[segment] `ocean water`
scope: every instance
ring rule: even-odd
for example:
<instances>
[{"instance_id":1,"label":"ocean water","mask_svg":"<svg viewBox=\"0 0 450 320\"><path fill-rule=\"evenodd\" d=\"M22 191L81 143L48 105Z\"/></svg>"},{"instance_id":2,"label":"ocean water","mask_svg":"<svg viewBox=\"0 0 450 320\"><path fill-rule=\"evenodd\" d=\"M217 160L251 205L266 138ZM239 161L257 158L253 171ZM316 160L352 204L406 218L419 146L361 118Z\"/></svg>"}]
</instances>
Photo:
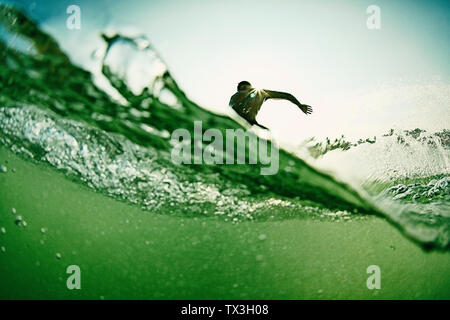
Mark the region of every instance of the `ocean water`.
<instances>
[{"instance_id":1,"label":"ocean water","mask_svg":"<svg viewBox=\"0 0 450 320\"><path fill-rule=\"evenodd\" d=\"M230 165L176 165L171 160L171 132L182 127L194 135L194 121L202 121L204 131L213 128L221 130L243 128L236 120L207 111L189 99L172 77L170 68L145 36L131 37L120 34L102 34L106 49L93 52L92 57L101 72L100 77L74 65L55 40L19 11L2 5L0 19L2 37L0 43L0 143L28 161L46 164L64 173L67 177L96 191L153 213L184 218L215 217L233 225L248 221L284 221L288 219L316 219L334 222L363 219L374 214L386 220L419 246L428 249L447 250L450 246L450 148L448 131L439 132L399 131L380 136L374 141L331 148L314 148L314 156L304 155L308 151L288 152L279 146L279 172L274 175L260 175L261 165L240 164ZM202 149L209 145L203 141ZM9 166L2 164L4 172Z\"/></svg>"}]
</instances>

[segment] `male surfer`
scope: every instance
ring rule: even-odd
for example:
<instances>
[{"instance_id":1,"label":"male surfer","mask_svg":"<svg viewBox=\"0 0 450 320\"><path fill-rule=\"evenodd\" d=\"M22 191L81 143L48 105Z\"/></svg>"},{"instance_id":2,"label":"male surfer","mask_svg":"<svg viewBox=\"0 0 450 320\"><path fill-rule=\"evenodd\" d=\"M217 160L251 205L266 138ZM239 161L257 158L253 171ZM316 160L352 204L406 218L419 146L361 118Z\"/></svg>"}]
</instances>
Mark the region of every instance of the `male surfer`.
<instances>
[{"instance_id":1,"label":"male surfer","mask_svg":"<svg viewBox=\"0 0 450 320\"><path fill-rule=\"evenodd\" d=\"M256 122L256 116L264 102L268 99L285 99L295 104L306 114L311 114L312 110L311 106L302 104L292 95L288 93L268 90L264 89L262 90L258 90L252 87L248 81L242 81L238 84L237 91L231 98L229 104L237 113L251 124L256 125L264 129L268 129Z\"/></svg>"}]
</instances>

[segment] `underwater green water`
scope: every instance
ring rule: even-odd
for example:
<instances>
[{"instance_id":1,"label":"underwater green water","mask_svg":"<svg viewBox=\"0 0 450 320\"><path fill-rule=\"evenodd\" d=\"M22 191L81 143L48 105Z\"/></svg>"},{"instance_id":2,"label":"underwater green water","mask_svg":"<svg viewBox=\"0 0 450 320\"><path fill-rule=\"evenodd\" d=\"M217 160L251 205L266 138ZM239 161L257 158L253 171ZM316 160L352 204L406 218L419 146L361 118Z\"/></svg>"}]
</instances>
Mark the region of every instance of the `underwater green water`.
<instances>
[{"instance_id":1,"label":"underwater green water","mask_svg":"<svg viewBox=\"0 0 450 320\"><path fill-rule=\"evenodd\" d=\"M0 185L2 192L0 224L6 227L6 234L0 236L2 246L6 247L6 252L0 254L1 298L54 299L302 299L448 299L450 284L448 273L450 257L446 252L425 252L382 219L371 217L359 220L325 221L306 219L287 219L280 221L247 222L232 224L216 218L183 218L149 212L91 191L87 187L70 181L47 166L26 162L1 147L0 158L16 170L0 176ZM81 290L67 290L66 285L66 267L74 264L81 267ZM366 268L373 264L381 266L381 290L368 290ZM12 205L27 223L26 227L16 226L11 210ZM273 214L282 213L283 208L273 209Z\"/></svg>"}]
</instances>

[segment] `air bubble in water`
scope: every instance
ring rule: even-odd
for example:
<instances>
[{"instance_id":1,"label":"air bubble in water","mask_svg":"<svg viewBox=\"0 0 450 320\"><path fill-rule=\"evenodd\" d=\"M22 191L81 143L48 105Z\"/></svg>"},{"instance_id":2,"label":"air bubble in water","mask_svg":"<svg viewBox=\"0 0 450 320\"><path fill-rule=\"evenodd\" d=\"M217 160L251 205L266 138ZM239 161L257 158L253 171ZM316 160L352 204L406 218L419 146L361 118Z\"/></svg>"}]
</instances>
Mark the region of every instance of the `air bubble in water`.
<instances>
[{"instance_id":1,"label":"air bubble in water","mask_svg":"<svg viewBox=\"0 0 450 320\"><path fill-rule=\"evenodd\" d=\"M21 224L21 223L23 220L22 216L20 215L15 218L15 222L17 225Z\"/></svg>"}]
</instances>

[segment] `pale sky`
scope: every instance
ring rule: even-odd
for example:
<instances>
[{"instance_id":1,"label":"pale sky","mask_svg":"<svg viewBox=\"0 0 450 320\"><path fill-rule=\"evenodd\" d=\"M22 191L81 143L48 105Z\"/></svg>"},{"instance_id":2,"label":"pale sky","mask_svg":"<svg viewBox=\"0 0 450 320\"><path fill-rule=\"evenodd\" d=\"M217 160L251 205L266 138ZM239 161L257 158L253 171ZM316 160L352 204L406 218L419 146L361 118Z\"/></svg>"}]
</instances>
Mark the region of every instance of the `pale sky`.
<instances>
[{"instance_id":1,"label":"pale sky","mask_svg":"<svg viewBox=\"0 0 450 320\"><path fill-rule=\"evenodd\" d=\"M99 32L108 28L125 33L144 33L166 61L173 76L190 98L204 107L220 113L229 114L228 102L239 81L248 80L256 87L290 92L302 102L313 106L314 114L306 116L292 104L282 101L269 101L265 103L257 119L285 143L295 144L308 137L338 136L342 134L357 138L383 134L391 128L410 129L417 127L430 130L448 128L450 116L450 1L373 1L313 1L245 1L241 0L219 1L183 0L177 1L87 1L1 1L21 5L48 31L54 35L75 62L89 69L95 66L89 54L100 45ZM81 7L82 29L73 31L65 28L66 7L75 3ZM367 7L372 4L379 5L381 12L381 30L369 30L366 25Z\"/></svg>"}]
</instances>

